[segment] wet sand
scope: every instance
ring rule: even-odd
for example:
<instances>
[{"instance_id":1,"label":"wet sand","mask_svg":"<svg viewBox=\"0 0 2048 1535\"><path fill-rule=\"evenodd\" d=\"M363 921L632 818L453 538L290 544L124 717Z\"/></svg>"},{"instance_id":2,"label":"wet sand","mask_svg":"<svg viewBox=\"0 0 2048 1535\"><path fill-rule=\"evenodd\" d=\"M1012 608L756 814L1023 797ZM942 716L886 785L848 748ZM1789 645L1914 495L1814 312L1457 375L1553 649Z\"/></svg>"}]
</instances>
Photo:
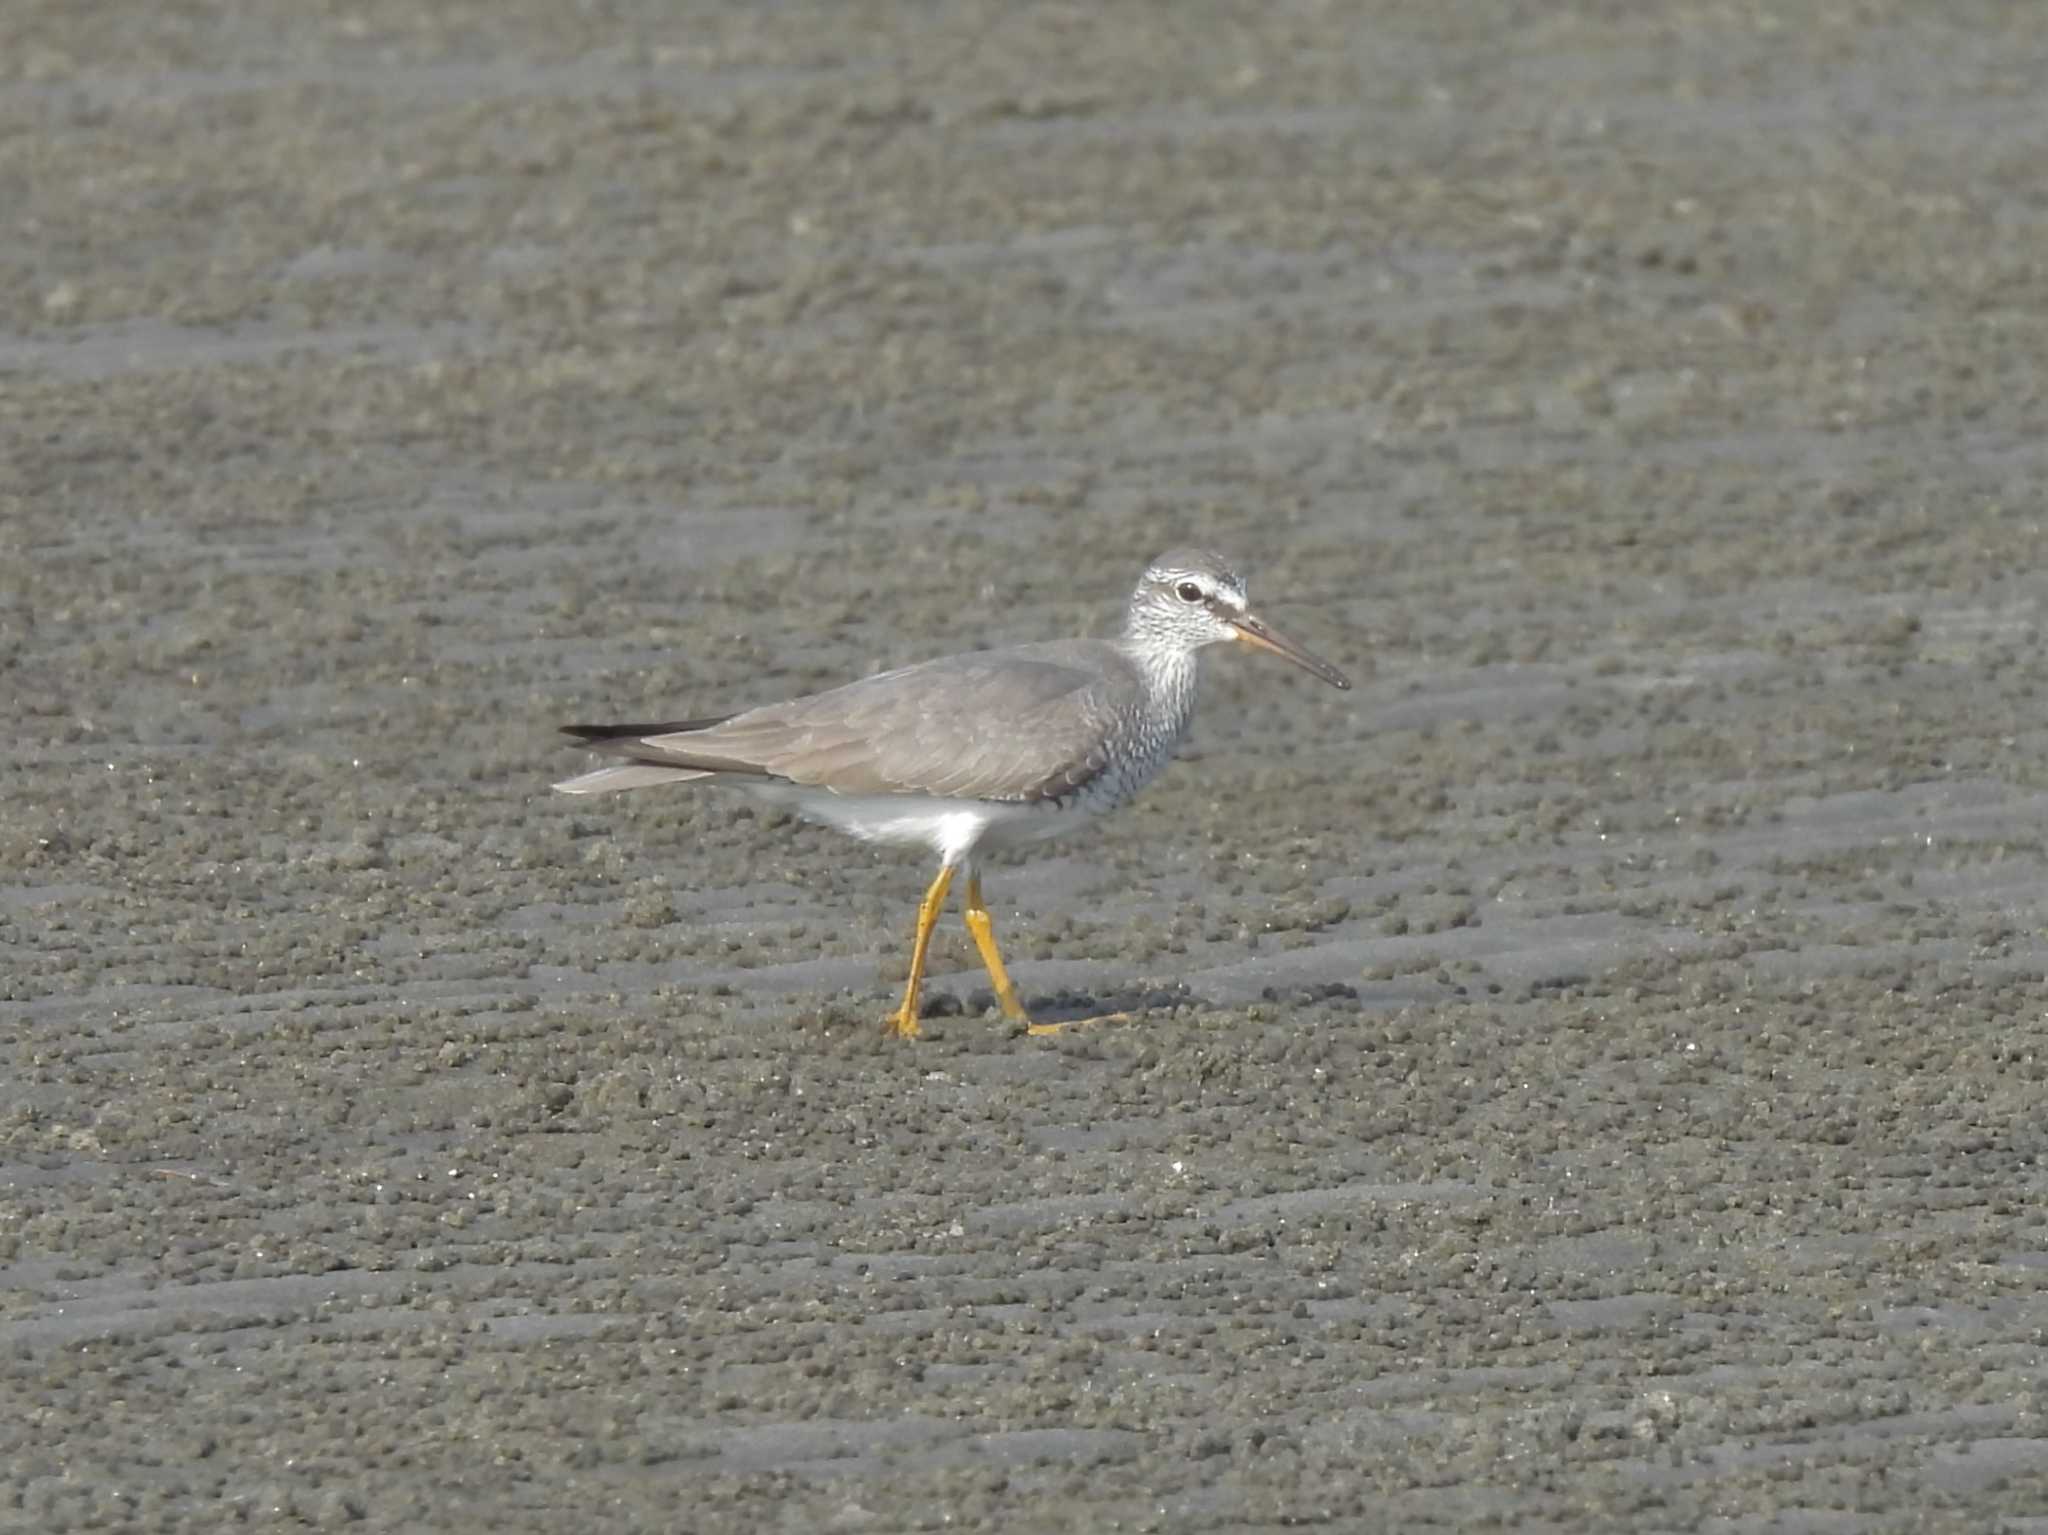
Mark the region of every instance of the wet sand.
<instances>
[{"instance_id":1,"label":"wet sand","mask_svg":"<svg viewBox=\"0 0 2048 1535\"><path fill-rule=\"evenodd\" d=\"M0 1527L41 1530L310 1525L495 1530L2048 1529L2047 877L2041 586L2048 332L2048 12L2025 4L1343 8L419 7L369 3L327 13L43 9L0 21L0 681ZM1147 555L1192 540L1234 550L1275 620L1362 678L1341 695L1259 657L1216 657L1187 758L1121 815L988 879L1023 992L1049 1012L1137 1005L1136 1022L1045 1041L1002 1024L956 921L939 942L927 1043L881 1039L926 867L702 792L570 803L546 788L584 763L553 725L729 709L945 650L1104 629Z\"/></svg>"}]
</instances>

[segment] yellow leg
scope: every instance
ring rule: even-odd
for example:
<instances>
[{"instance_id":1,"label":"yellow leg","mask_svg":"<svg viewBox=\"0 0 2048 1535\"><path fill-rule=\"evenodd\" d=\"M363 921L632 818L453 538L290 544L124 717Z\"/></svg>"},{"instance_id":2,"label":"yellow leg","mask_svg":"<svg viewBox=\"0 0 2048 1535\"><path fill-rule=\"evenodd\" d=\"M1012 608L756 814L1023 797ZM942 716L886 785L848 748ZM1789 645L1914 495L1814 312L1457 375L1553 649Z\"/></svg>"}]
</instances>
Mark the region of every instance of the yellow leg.
<instances>
[{"instance_id":1,"label":"yellow leg","mask_svg":"<svg viewBox=\"0 0 2048 1535\"><path fill-rule=\"evenodd\" d=\"M978 872L971 872L966 886L964 918L992 982L998 1004L1007 1018L1030 1025L1030 1019L1008 975L993 933L992 922L983 902Z\"/></svg>"},{"instance_id":2,"label":"yellow leg","mask_svg":"<svg viewBox=\"0 0 2048 1535\"><path fill-rule=\"evenodd\" d=\"M954 872L951 865L941 868L928 889L920 905L909 976L903 1002L899 1008L887 1021L887 1032L898 1038L914 1039L922 1034L918 1019L918 999L932 933L950 887Z\"/></svg>"},{"instance_id":3,"label":"yellow leg","mask_svg":"<svg viewBox=\"0 0 2048 1535\"><path fill-rule=\"evenodd\" d=\"M1133 1015L1128 1012L1117 1012L1051 1023L1030 1023L1026 1032L1033 1036L1054 1036L1073 1029L1078 1029L1102 1023L1132 1021Z\"/></svg>"},{"instance_id":4,"label":"yellow leg","mask_svg":"<svg viewBox=\"0 0 2048 1535\"><path fill-rule=\"evenodd\" d=\"M1096 1023L1129 1020L1129 1013L1116 1013L1058 1023L1033 1023L1018 996L1004 966L994 935L990 916L984 905L978 874L970 871L965 897L965 920L993 984L997 1001L1007 1018L1026 1025L1026 1033L1035 1036L1049 1036Z\"/></svg>"}]
</instances>

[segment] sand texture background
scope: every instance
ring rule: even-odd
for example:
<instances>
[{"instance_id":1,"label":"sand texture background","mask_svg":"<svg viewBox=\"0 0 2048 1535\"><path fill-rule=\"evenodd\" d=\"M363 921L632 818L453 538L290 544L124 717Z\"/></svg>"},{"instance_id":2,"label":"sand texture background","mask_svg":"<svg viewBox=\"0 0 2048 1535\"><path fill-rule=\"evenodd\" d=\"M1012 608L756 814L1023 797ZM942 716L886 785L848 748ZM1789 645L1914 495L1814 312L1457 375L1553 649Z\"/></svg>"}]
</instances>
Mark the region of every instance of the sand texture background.
<instances>
[{"instance_id":1,"label":"sand texture background","mask_svg":"<svg viewBox=\"0 0 2048 1535\"><path fill-rule=\"evenodd\" d=\"M2048 877L2042 514L2048 479L2048 7L2017 2L1072 6L21 3L0 23L0 1528L789 1531L1394 1529L2048 1532ZM702 791L570 803L546 787L586 763L555 724L727 710L948 650L1106 629L1145 558L1178 541L1232 550L1274 620L1360 677L1344 695L1258 656L1215 657L1187 757L1132 808L987 879L1019 984L1048 1013L1137 1005L1134 1023L1039 1041L1001 1023L956 920L939 943L926 1043L881 1039L927 867Z\"/></svg>"}]
</instances>

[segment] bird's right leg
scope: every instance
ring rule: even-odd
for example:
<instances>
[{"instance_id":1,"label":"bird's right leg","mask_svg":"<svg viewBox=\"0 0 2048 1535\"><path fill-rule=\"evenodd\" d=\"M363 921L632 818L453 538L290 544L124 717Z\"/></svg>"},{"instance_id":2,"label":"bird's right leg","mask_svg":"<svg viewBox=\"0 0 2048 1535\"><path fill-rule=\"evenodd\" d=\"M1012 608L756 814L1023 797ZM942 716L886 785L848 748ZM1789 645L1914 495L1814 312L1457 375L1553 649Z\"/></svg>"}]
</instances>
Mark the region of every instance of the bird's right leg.
<instances>
[{"instance_id":1,"label":"bird's right leg","mask_svg":"<svg viewBox=\"0 0 2048 1535\"><path fill-rule=\"evenodd\" d=\"M965 894L964 919L990 977L998 1004L1008 1019L1029 1025L1031 1021L1008 975L993 933L992 921L983 901L978 871L970 870Z\"/></svg>"},{"instance_id":2,"label":"bird's right leg","mask_svg":"<svg viewBox=\"0 0 2048 1535\"><path fill-rule=\"evenodd\" d=\"M894 1037L912 1039L920 1037L921 1031L918 1019L918 1000L932 934L954 876L954 867L949 864L941 867L927 891L920 905L908 980L902 1005L886 1022L887 1031Z\"/></svg>"},{"instance_id":3,"label":"bird's right leg","mask_svg":"<svg viewBox=\"0 0 2048 1535\"><path fill-rule=\"evenodd\" d=\"M1022 1003L1009 977L994 937L991 918L984 904L977 871L970 869L965 895L964 918L989 974L998 1004L1008 1020L1026 1025L1026 1033L1035 1036L1048 1036L1099 1023L1130 1020L1132 1014L1122 1012L1054 1023L1034 1022Z\"/></svg>"}]
</instances>

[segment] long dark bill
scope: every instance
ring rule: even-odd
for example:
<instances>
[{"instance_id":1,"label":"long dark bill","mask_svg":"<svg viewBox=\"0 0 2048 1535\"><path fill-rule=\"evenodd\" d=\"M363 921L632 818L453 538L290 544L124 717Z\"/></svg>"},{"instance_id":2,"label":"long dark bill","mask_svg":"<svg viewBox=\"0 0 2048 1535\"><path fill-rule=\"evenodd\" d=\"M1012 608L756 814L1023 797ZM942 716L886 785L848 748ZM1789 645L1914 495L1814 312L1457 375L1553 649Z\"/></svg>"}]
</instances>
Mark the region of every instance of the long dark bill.
<instances>
[{"instance_id":1,"label":"long dark bill","mask_svg":"<svg viewBox=\"0 0 2048 1535\"><path fill-rule=\"evenodd\" d=\"M1348 690L1353 686L1346 676L1305 648L1277 632L1255 615L1245 613L1228 618L1243 643L1280 656L1340 690Z\"/></svg>"}]
</instances>

